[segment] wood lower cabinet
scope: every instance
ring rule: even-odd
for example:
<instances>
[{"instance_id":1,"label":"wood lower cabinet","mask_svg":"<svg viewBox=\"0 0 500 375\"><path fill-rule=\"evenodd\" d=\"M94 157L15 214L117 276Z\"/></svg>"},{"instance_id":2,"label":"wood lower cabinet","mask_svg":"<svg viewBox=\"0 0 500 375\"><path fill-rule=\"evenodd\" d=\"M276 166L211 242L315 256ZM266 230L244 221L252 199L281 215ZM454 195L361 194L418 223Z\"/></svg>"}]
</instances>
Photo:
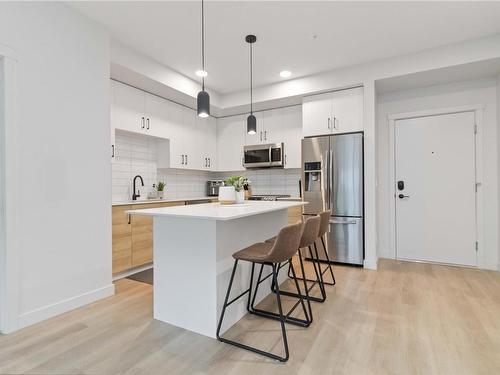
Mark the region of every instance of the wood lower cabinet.
<instances>
[{"instance_id":1,"label":"wood lower cabinet","mask_svg":"<svg viewBox=\"0 0 500 375\"><path fill-rule=\"evenodd\" d=\"M136 205L112 206L112 271L114 275L152 262L153 260L153 217L132 215L125 213L130 210L184 205L186 201L177 201L179 202L151 203Z\"/></svg>"},{"instance_id":2,"label":"wood lower cabinet","mask_svg":"<svg viewBox=\"0 0 500 375\"><path fill-rule=\"evenodd\" d=\"M295 206L297 207L292 207L288 209L288 224L294 224L300 221L302 221L302 210L303 206Z\"/></svg>"},{"instance_id":3,"label":"wood lower cabinet","mask_svg":"<svg viewBox=\"0 0 500 375\"><path fill-rule=\"evenodd\" d=\"M112 206L112 269L113 275L131 268L132 264L132 257L131 226L129 220L129 215L125 212L131 209L131 206Z\"/></svg>"},{"instance_id":4,"label":"wood lower cabinet","mask_svg":"<svg viewBox=\"0 0 500 375\"><path fill-rule=\"evenodd\" d=\"M144 216L132 216L125 213L129 210L184 205L184 201L172 202L138 205L112 206L112 236L113 240L112 245L112 261L113 265L112 270L113 274L117 274L139 266L153 262L153 218Z\"/></svg>"}]
</instances>

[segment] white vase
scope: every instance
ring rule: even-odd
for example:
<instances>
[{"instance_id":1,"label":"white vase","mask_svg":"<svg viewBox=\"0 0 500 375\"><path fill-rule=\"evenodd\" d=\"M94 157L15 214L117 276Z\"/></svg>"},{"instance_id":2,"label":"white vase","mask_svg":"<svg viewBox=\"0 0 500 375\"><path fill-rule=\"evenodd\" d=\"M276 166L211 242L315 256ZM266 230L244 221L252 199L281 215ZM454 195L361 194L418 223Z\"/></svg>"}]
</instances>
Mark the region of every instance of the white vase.
<instances>
[{"instance_id":1,"label":"white vase","mask_svg":"<svg viewBox=\"0 0 500 375\"><path fill-rule=\"evenodd\" d=\"M236 200L236 194L234 186L221 186L220 188L219 186L219 191L218 200L220 204L234 204Z\"/></svg>"},{"instance_id":2,"label":"white vase","mask_svg":"<svg viewBox=\"0 0 500 375\"><path fill-rule=\"evenodd\" d=\"M237 204L245 203L244 202L245 199L244 190L242 190L240 191L235 193L236 195L235 200Z\"/></svg>"}]
</instances>

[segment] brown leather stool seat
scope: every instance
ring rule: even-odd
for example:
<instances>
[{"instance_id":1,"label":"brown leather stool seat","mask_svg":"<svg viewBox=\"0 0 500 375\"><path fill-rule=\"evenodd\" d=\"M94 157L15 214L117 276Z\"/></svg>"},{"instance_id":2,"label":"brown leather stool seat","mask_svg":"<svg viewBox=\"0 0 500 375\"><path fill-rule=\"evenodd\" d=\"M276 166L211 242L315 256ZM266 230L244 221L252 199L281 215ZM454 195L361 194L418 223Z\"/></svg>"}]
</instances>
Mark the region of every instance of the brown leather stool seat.
<instances>
[{"instance_id":1,"label":"brown leather stool seat","mask_svg":"<svg viewBox=\"0 0 500 375\"><path fill-rule=\"evenodd\" d=\"M301 239L304 226L301 222L296 224L289 225L281 229L274 242L259 242L245 248L233 254L235 260L227 292L225 298L217 329L217 336L218 340L283 362L288 360L289 354L285 323L295 324L306 328L311 322L307 309L296 278L294 280L297 291L296 295L298 300L288 313L284 314L282 308L280 292L278 282L278 268L281 263L289 263L296 252ZM221 337L220 332L223 320L227 307L248 293L247 311L252 314L280 321L285 354L284 356L280 356L231 340ZM276 299L279 313L261 310L254 308L255 299L259 284L270 276L275 286ZM239 261L247 261L252 263L249 288L229 302L229 298L237 266ZM301 319L290 316L294 309L301 304L306 319ZM255 292L253 292L253 280L255 264L260 264L261 268L259 274L259 278L255 286ZM273 272L264 278L262 278L262 274L264 266L271 266Z\"/></svg>"}]
</instances>

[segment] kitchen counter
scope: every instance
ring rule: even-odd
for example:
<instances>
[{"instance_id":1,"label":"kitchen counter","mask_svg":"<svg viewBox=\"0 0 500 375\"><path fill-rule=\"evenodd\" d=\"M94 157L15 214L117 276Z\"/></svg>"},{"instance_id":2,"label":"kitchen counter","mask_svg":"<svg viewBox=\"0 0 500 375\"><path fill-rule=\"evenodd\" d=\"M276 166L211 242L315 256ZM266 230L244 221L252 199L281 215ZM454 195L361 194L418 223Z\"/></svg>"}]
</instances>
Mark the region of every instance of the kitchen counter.
<instances>
[{"instance_id":1,"label":"kitchen counter","mask_svg":"<svg viewBox=\"0 0 500 375\"><path fill-rule=\"evenodd\" d=\"M127 212L133 215L154 216L177 217L202 219L213 220L231 220L260 214L275 211L287 209L292 207L304 205L302 201L246 201L242 204L224 205L217 203L211 203L203 204L156 208L137 210L131 210Z\"/></svg>"},{"instance_id":2,"label":"kitchen counter","mask_svg":"<svg viewBox=\"0 0 500 375\"><path fill-rule=\"evenodd\" d=\"M204 200L216 200L219 198L216 196L202 196L204 197L187 198L165 199L150 199L138 200L134 201L132 200L128 201L116 202L112 203L112 206L134 205L143 204L167 203L172 202L195 201Z\"/></svg>"},{"instance_id":3,"label":"kitchen counter","mask_svg":"<svg viewBox=\"0 0 500 375\"><path fill-rule=\"evenodd\" d=\"M153 217L154 318L179 327L214 338L216 337L217 325L231 273L234 260L231 255L239 250L277 235L281 228L288 224L288 209L306 204L298 201L246 201L242 204L226 205L215 203L154 208L128 211L129 215L144 215ZM247 312L245 299L240 299L232 304L228 310L221 331L223 333L244 316ZM233 284L233 290L235 294L247 289L250 278L251 266L248 262L240 262ZM256 304L271 292L271 277L263 283L255 298ZM278 279L280 283L287 279L287 272L280 272Z\"/></svg>"}]
</instances>

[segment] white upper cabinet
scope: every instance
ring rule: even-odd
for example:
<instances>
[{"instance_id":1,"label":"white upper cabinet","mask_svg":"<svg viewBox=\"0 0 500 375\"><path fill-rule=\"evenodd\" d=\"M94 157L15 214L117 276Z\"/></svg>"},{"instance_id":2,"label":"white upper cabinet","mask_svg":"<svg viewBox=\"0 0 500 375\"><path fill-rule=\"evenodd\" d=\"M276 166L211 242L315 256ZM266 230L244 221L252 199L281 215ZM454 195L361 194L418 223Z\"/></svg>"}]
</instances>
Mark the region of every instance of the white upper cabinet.
<instances>
[{"instance_id":1,"label":"white upper cabinet","mask_svg":"<svg viewBox=\"0 0 500 375\"><path fill-rule=\"evenodd\" d=\"M167 123L169 144L170 158L170 168L184 168L183 137L183 128L184 130L183 121L183 107L179 105L172 102L168 102L168 116Z\"/></svg>"},{"instance_id":2,"label":"white upper cabinet","mask_svg":"<svg viewBox=\"0 0 500 375\"><path fill-rule=\"evenodd\" d=\"M319 135L330 134L332 130L331 120L332 114L332 98L330 93L325 94L315 95L303 99L303 134L305 137Z\"/></svg>"},{"instance_id":3,"label":"white upper cabinet","mask_svg":"<svg viewBox=\"0 0 500 375\"><path fill-rule=\"evenodd\" d=\"M203 118L197 117L198 151L198 156L201 158L200 161L201 168L199 169L212 171L216 169L216 119L213 117Z\"/></svg>"},{"instance_id":4,"label":"white upper cabinet","mask_svg":"<svg viewBox=\"0 0 500 375\"><path fill-rule=\"evenodd\" d=\"M146 127L145 106L145 97L143 92L127 85L112 80L114 95L113 107L114 105L113 127L119 129L135 132L144 132Z\"/></svg>"},{"instance_id":5,"label":"white upper cabinet","mask_svg":"<svg viewBox=\"0 0 500 375\"><path fill-rule=\"evenodd\" d=\"M243 165L243 147L245 143L246 125L246 116L242 115L227 117L217 119L217 134L216 138L217 146L217 170L222 171L237 171L244 170Z\"/></svg>"},{"instance_id":6,"label":"white upper cabinet","mask_svg":"<svg viewBox=\"0 0 500 375\"><path fill-rule=\"evenodd\" d=\"M359 131L363 131L363 87L352 89L339 91L332 93L333 123L333 133L346 133Z\"/></svg>"},{"instance_id":7,"label":"white upper cabinet","mask_svg":"<svg viewBox=\"0 0 500 375\"><path fill-rule=\"evenodd\" d=\"M283 108L273 109L274 110L264 111L263 114L262 143L266 144L275 143L280 143L284 142L283 115L282 117Z\"/></svg>"},{"instance_id":8,"label":"white upper cabinet","mask_svg":"<svg viewBox=\"0 0 500 375\"><path fill-rule=\"evenodd\" d=\"M287 107L281 109L282 113L282 127L284 147L284 158L285 168L301 168L301 151L302 129L302 108L299 104L298 106Z\"/></svg>"},{"instance_id":9,"label":"white upper cabinet","mask_svg":"<svg viewBox=\"0 0 500 375\"><path fill-rule=\"evenodd\" d=\"M157 96L145 93L144 92L145 102L145 123L146 121L145 130L146 134L153 136L164 138L169 138L169 133L168 124L169 114L168 112L169 108L168 101L165 100Z\"/></svg>"},{"instance_id":10,"label":"white upper cabinet","mask_svg":"<svg viewBox=\"0 0 500 375\"><path fill-rule=\"evenodd\" d=\"M363 130L363 88L355 88L312 96L304 98L302 111L303 113L303 136L310 136L354 132Z\"/></svg>"}]
</instances>

